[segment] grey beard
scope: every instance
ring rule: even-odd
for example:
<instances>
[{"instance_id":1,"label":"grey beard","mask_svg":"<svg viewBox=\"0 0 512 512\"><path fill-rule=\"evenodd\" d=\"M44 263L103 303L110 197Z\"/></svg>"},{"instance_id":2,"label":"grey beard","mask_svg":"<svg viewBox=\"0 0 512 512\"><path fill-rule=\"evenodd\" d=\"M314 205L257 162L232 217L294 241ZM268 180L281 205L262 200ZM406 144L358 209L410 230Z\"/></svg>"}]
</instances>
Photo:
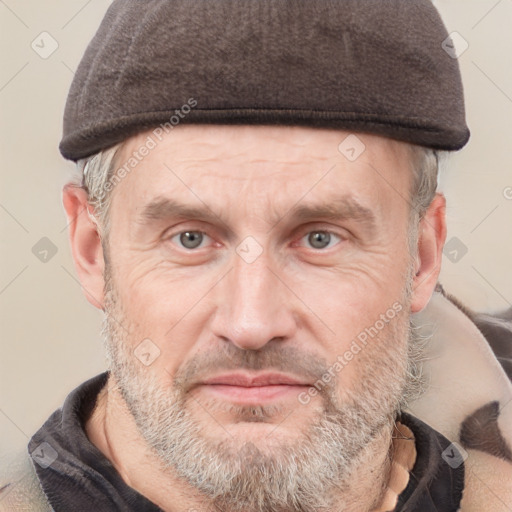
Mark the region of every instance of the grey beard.
<instances>
[{"instance_id":1,"label":"grey beard","mask_svg":"<svg viewBox=\"0 0 512 512\"><path fill-rule=\"evenodd\" d=\"M122 331L112 317L118 314L114 295L111 289L106 295L108 306L103 330L111 372L143 438L161 462L163 469L181 478L199 492L215 507L226 512L328 512L345 510L349 503L343 503L343 496L350 496L351 481L357 470L373 457L369 451L375 438L390 436L397 414L405 405L406 397L415 396L419 381L415 372L420 354L415 343L414 329L403 319L395 318L378 344L367 346L359 356L360 374L353 390L345 390L343 404L337 397L333 383L322 390L322 407L316 405L318 414L298 439L290 443L269 439L265 447L250 442L240 443L227 435L224 440L212 440L200 433L204 426L194 418L190 408L195 404L186 393L187 371L176 374L172 389L163 388L154 375L134 358ZM239 420L255 422L269 419L282 412L279 406L244 407L225 404ZM237 355L241 350L233 346L233 361L238 358L246 363L243 367L256 369L268 367L262 362L265 356L256 352ZM273 362L297 360L297 352L278 346L271 358ZM322 376L328 367L319 361L311 372ZM292 414L300 414L300 407L306 407L298 403ZM408 339L409 350L405 349L404 339Z\"/></svg>"}]
</instances>

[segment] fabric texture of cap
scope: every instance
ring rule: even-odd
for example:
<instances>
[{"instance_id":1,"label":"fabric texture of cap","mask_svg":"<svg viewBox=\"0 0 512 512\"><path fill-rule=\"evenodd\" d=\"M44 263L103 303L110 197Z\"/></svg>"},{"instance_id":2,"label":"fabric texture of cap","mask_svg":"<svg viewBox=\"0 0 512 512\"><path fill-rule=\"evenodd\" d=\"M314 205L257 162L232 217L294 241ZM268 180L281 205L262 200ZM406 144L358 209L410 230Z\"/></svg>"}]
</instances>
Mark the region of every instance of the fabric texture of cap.
<instances>
[{"instance_id":1,"label":"fabric texture of cap","mask_svg":"<svg viewBox=\"0 0 512 512\"><path fill-rule=\"evenodd\" d=\"M457 59L444 49L449 36L438 12L428 0L114 0L78 66L66 103L61 153L68 159L77 160L96 153L143 131L162 124L168 129L180 123L297 125L373 133L435 149L458 150L470 139L465 117L463 88Z\"/></svg>"}]
</instances>

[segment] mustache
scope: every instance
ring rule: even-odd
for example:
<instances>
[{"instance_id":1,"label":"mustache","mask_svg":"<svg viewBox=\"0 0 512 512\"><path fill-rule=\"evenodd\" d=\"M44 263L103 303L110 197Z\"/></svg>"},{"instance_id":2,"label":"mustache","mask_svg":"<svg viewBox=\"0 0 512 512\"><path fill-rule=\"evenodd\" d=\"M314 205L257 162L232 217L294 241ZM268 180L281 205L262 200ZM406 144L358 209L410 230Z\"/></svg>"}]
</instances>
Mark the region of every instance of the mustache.
<instances>
[{"instance_id":1,"label":"mustache","mask_svg":"<svg viewBox=\"0 0 512 512\"><path fill-rule=\"evenodd\" d=\"M313 383L321 379L328 370L329 366L326 360L315 353L295 347L283 345L281 341L270 340L263 348L256 350L244 350L229 342L218 348L211 349L197 354L179 368L174 377L174 387L185 393L197 384L209 377L222 371L250 370L255 371L277 371L291 374L305 381ZM325 384L325 388L334 387L333 381Z\"/></svg>"}]
</instances>

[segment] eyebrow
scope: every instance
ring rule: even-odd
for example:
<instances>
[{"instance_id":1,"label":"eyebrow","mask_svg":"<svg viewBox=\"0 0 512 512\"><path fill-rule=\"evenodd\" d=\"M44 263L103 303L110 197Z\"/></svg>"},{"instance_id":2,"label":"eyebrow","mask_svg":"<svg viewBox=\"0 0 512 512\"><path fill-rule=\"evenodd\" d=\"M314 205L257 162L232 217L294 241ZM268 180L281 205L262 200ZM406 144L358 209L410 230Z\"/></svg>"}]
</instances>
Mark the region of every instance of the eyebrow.
<instances>
[{"instance_id":1,"label":"eyebrow","mask_svg":"<svg viewBox=\"0 0 512 512\"><path fill-rule=\"evenodd\" d=\"M359 223L372 232L377 228L377 219L375 213L369 208L361 204L354 198L350 196L342 196L329 202L316 205L301 204L294 206L286 216L290 216L299 220L309 220L315 218L319 218L333 220L337 221L342 220L353 220Z\"/></svg>"},{"instance_id":2,"label":"eyebrow","mask_svg":"<svg viewBox=\"0 0 512 512\"><path fill-rule=\"evenodd\" d=\"M303 221L316 219L341 220L352 220L358 222L370 232L374 231L378 225L375 213L369 208L363 205L351 196L342 196L320 204L311 204L299 203L295 205L285 214L279 214L275 210L271 212L272 217L271 222L274 227L286 217ZM206 205L199 207L182 203L174 199L159 196L144 206L137 219L138 223L145 224L157 221L175 219L190 219L208 221L216 220L226 224L225 220Z\"/></svg>"},{"instance_id":3,"label":"eyebrow","mask_svg":"<svg viewBox=\"0 0 512 512\"><path fill-rule=\"evenodd\" d=\"M164 197L157 197L146 205L142 210L138 217L138 222L141 223L177 218L187 218L201 220L211 220L215 218L222 220L220 216L216 215L213 211L206 206L202 207L197 207L179 202L177 200Z\"/></svg>"}]
</instances>

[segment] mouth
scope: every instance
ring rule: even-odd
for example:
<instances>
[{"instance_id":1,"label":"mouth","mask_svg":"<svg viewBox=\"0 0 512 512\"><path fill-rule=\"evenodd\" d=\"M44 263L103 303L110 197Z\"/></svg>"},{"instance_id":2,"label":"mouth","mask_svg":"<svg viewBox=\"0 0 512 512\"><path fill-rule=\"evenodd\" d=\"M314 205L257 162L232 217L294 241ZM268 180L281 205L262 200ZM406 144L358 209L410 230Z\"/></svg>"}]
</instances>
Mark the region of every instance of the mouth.
<instances>
[{"instance_id":1,"label":"mouth","mask_svg":"<svg viewBox=\"0 0 512 512\"><path fill-rule=\"evenodd\" d=\"M248 374L243 373L231 373L213 377L201 382L199 386L203 391L219 398L231 401L238 404L251 405L256 405L273 401L292 397L297 395L311 385L303 380L288 375L276 373Z\"/></svg>"}]
</instances>

